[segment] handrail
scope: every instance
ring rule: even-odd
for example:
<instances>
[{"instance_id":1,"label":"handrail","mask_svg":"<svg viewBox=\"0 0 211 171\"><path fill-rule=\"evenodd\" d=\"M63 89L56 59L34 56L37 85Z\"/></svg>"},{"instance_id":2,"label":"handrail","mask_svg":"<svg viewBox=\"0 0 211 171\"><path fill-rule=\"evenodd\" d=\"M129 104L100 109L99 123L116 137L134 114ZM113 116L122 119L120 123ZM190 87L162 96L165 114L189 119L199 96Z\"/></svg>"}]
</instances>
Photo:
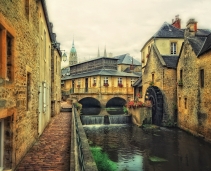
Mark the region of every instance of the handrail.
<instances>
[{"instance_id":1,"label":"handrail","mask_svg":"<svg viewBox=\"0 0 211 171\"><path fill-rule=\"evenodd\" d=\"M90 149L87 138L85 133L81 122L80 117L74 105L73 106L72 112L73 120L72 130L74 133L74 137L71 139L75 139L75 144L73 145L77 148L74 148L75 161L74 162L74 167L75 168L71 167L72 170L78 171L76 170L85 171L98 171L96 164L94 160L91 152ZM71 151L73 148L74 147L71 147Z\"/></svg>"}]
</instances>

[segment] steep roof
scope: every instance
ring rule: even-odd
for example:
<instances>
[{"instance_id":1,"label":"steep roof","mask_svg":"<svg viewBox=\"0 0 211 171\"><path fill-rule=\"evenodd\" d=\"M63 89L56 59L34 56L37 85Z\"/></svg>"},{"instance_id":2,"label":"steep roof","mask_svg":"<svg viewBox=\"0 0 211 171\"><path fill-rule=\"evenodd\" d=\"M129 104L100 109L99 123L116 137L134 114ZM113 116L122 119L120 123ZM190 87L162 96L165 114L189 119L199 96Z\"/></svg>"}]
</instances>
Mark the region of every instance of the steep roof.
<instances>
[{"instance_id":1,"label":"steep roof","mask_svg":"<svg viewBox=\"0 0 211 171\"><path fill-rule=\"evenodd\" d=\"M181 29L177 28L170 24L166 22L163 23L163 24L157 32L145 43L141 50L142 51L145 46L154 38L184 38L184 29Z\"/></svg>"},{"instance_id":2,"label":"steep roof","mask_svg":"<svg viewBox=\"0 0 211 171\"><path fill-rule=\"evenodd\" d=\"M209 50L211 50L211 32L207 37L203 47L202 48L199 54L197 55L201 55Z\"/></svg>"},{"instance_id":3,"label":"steep roof","mask_svg":"<svg viewBox=\"0 0 211 171\"><path fill-rule=\"evenodd\" d=\"M198 56L204 53L211 48L211 30L207 29L198 29L194 36L187 37L188 40L192 48L196 55L197 56Z\"/></svg>"},{"instance_id":4,"label":"steep roof","mask_svg":"<svg viewBox=\"0 0 211 171\"><path fill-rule=\"evenodd\" d=\"M184 31L181 29L179 29L166 22L164 22L164 23L161 27L153 36L155 38L184 38Z\"/></svg>"},{"instance_id":5,"label":"steep roof","mask_svg":"<svg viewBox=\"0 0 211 171\"><path fill-rule=\"evenodd\" d=\"M78 74L74 74L60 79L63 80L67 80L77 78L79 78L91 76L95 76L99 75L106 76L116 76L131 77L139 77L139 76L133 73L127 73L115 70L105 69L100 69L102 70L98 70L87 72L82 73Z\"/></svg>"},{"instance_id":6,"label":"steep roof","mask_svg":"<svg viewBox=\"0 0 211 171\"><path fill-rule=\"evenodd\" d=\"M136 82L131 86L136 87L136 86L141 87L142 85L142 77L143 76L139 77L138 81L137 79Z\"/></svg>"},{"instance_id":7,"label":"steep roof","mask_svg":"<svg viewBox=\"0 0 211 171\"><path fill-rule=\"evenodd\" d=\"M122 55L116 56L113 58L118 59L117 64L127 64L131 65L133 62L133 65L141 65L141 63L137 60L132 57L128 54L124 54Z\"/></svg>"},{"instance_id":8,"label":"steep roof","mask_svg":"<svg viewBox=\"0 0 211 171\"><path fill-rule=\"evenodd\" d=\"M162 57L166 64L166 67L171 68L176 68L177 66L177 62L179 58L179 56L171 56L173 55L165 56L163 55Z\"/></svg>"}]
</instances>

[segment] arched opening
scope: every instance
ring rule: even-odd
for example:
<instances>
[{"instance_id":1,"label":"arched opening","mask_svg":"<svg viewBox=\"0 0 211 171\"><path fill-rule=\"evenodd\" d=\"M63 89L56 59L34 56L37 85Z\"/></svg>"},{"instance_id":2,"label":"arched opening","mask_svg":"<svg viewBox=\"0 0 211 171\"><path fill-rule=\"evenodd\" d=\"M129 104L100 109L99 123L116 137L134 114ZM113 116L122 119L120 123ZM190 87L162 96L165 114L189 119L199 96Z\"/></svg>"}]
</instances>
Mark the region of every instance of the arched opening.
<instances>
[{"instance_id":1,"label":"arched opening","mask_svg":"<svg viewBox=\"0 0 211 171\"><path fill-rule=\"evenodd\" d=\"M163 97L162 93L158 87L155 86L151 86L147 89L145 97L145 101L148 100L150 100L152 105L152 124L161 125L163 117Z\"/></svg>"},{"instance_id":2,"label":"arched opening","mask_svg":"<svg viewBox=\"0 0 211 171\"><path fill-rule=\"evenodd\" d=\"M78 102L81 104L82 104L82 112L81 110L82 115L97 115L99 114L101 110L101 106L99 101L96 99L91 97L87 97L82 99Z\"/></svg>"},{"instance_id":3,"label":"arched opening","mask_svg":"<svg viewBox=\"0 0 211 171\"><path fill-rule=\"evenodd\" d=\"M126 100L120 97L115 97L111 99L107 102L106 107L107 112L111 115L118 114L123 114L125 113L123 109L123 105L124 107L126 103Z\"/></svg>"}]
</instances>

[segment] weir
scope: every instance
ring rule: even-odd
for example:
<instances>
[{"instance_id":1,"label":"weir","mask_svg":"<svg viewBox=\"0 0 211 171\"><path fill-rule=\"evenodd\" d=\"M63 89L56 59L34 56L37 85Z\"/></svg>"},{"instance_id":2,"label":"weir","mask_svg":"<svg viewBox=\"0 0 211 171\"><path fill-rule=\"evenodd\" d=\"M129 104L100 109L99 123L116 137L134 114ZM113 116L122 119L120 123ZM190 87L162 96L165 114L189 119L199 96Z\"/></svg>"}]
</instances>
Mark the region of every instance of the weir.
<instances>
[{"instance_id":1,"label":"weir","mask_svg":"<svg viewBox=\"0 0 211 171\"><path fill-rule=\"evenodd\" d=\"M94 125L99 124L97 125L110 124L128 124L132 123L131 116L127 115L109 115L101 116L97 115L99 116L93 115L82 115L80 116L82 124L85 125Z\"/></svg>"}]
</instances>

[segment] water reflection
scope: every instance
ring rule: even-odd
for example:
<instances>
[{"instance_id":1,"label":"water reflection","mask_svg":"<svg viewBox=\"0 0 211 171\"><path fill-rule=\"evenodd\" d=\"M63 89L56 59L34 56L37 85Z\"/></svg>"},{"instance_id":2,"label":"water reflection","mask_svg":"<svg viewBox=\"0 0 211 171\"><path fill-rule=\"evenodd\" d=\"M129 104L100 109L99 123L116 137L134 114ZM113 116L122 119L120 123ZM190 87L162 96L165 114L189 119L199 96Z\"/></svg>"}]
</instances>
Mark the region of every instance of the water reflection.
<instances>
[{"instance_id":1,"label":"water reflection","mask_svg":"<svg viewBox=\"0 0 211 171\"><path fill-rule=\"evenodd\" d=\"M103 151L108 153L109 157L112 161L117 162L118 167L118 171L126 170L133 171L200 171L210 171L211 169L210 159L211 155L211 145L184 132L178 129L170 129L162 128L158 130L144 130L135 126L125 125L118 126L106 125L101 126L84 126L85 131L89 140L92 142L91 146L98 146L102 147ZM168 161L166 161L158 160L160 159L164 159Z\"/></svg>"}]
</instances>

